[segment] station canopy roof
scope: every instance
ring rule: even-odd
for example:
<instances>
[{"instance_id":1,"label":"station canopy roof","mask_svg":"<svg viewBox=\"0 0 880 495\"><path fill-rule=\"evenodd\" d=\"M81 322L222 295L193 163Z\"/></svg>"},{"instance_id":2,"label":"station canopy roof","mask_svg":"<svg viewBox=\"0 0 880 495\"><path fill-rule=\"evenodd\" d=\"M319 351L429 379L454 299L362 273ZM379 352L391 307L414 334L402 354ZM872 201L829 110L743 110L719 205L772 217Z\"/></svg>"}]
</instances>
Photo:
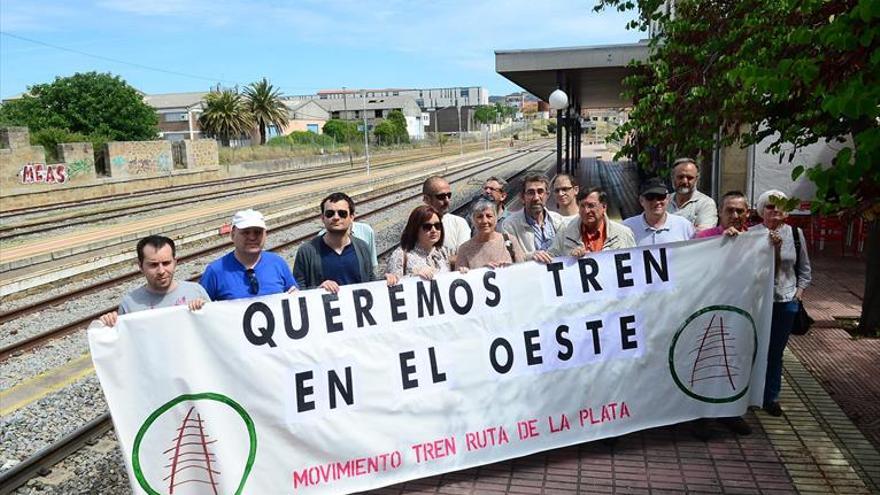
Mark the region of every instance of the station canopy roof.
<instances>
[{"instance_id":1,"label":"station canopy roof","mask_svg":"<svg viewBox=\"0 0 880 495\"><path fill-rule=\"evenodd\" d=\"M568 94L571 103L579 96L581 108L621 108L631 106L631 102L621 99L622 79L633 72L628 66L631 60L646 61L649 53L648 41L638 43L579 47L495 51L496 72L546 102L551 92L558 88L557 75L560 70L566 79L563 88Z\"/></svg>"}]
</instances>

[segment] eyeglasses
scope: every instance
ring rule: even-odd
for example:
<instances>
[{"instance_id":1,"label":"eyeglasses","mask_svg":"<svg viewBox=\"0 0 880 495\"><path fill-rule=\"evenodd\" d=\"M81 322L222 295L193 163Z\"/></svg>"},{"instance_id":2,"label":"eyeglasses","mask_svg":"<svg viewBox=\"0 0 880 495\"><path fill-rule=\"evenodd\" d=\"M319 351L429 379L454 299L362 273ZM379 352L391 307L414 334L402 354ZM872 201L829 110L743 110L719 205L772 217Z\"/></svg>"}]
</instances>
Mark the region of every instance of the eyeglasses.
<instances>
[{"instance_id":1,"label":"eyeglasses","mask_svg":"<svg viewBox=\"0 0 880 495\"><path fill-rule=\"evenodd\" d=\"M557 194L563 193L567 193L573 189L573 186L569 186L567 187L560 187L554 188L554 192Z\"/></svg>"},{"instance_id":2,"label":"eyeglasses","mask_svg":"<svg viewBox=\"0 0 880 495\"><path fill-rule=\"evenodd\" d=\"M247 278L248 288L249 293L253 295L257 295L260 289L259 282L258 278L256 277L254 269L246 269L245 273Z\"/></svg>"},{"instance_id":3,"label":"eyeglasses","mask_svg":"<svg viewBox=\"0 0 880 495\"><path fill-rule=\"evenodd\" d=\"M433 223L427 222L421 224L421 228L424 232L428 232L433 229L437 230L438 231L442 231L442 222L437 222Z\"/></svg>"},{"instance_id":4,"label":"eyeglasses","mask_svg":"<svg viewBox=\"0 0 880 495\"><path fill-rule=\"evenodd\" d=\"M349 212L346 210L325 210L323 214L325 218L330 219L334 217L334 215L338 215L341 219L345 219L349 216Z\"/></svg>"},{"instance_id":5,"label":"eyeglasses","mask_svg":"<svg viewBox=\"0 0 880 495\"><path fill-rule=\"evenodd\" d=\"M441 201L451 199L452 195L451 191L446 193L437 193L433 195L434 198Z\"/></svg>"},{"instance_id":6,"label":"eyeglasses","mask_svg":"<svg viewBox=\"0 0 880 495\"><path fill-rule=\"evenodd\" d=\"M580 202L580 207L586 210L596 210L602 206L603 206L602 203L596 203L582 202L581 204Z\"/></svg>"},{"instance_id":7,"label":"eyeglasses","mask_svg":"<svg viewBox=\"0 0 880 495\"><path fill-rule=\"evenodd\" d=\"M659 193L648 193L643 195L644 198L648 201L661 201L666 199L667 195Z\"/></svg>"}]
</instances>

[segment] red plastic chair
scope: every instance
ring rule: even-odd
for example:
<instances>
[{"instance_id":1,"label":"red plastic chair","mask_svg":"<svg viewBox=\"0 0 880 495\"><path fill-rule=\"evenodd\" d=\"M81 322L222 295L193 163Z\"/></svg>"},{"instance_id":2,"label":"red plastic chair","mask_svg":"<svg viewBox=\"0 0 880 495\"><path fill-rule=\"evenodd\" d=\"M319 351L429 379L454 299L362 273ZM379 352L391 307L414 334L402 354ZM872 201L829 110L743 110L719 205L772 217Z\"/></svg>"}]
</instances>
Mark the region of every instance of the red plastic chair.
<instances>
[{"instance_id":1,"label":"red plastic chair","mask_svg":"<svg viewBox=\"0 0 880 495\"><path fill-rule=\"evenodd\" d=\"M819 216L816 221L816 241L818 251L824 251L826 242L839 242L841 250L841 255L845 255L846 242L845 241L846 235L845 228L839 216Z\"/></svg>"},{"instance_id":2,"label":"red plastic chair","mask_svg":"<svg viewBox=\"0 0 880 495\"><path fill-rule=\"evenodd\" d=\"M853 255L857 256L861 255L864 251L865 242L867 237L868 223L861 217L860 217L850 224L849 242L848 243L852 251Z\"/></svg>"}]
</instances>

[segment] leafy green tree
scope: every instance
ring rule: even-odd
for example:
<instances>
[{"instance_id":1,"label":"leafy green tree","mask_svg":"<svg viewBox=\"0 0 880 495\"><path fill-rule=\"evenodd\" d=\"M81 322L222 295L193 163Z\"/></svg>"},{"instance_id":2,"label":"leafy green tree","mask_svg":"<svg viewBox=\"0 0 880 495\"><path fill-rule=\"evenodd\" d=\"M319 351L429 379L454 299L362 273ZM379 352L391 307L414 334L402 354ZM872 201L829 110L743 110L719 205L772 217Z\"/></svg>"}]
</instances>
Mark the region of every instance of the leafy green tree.
<instances>
[{"instance_id":1,"label":"leafy green tree","mask_svg":"<svg viewBox=\"0 0 880 495\"><path fill-rule=\"evenodd\" d=\"M395 142L405 143L409 143L409 135L407 129L406 120L404 115L400 109L394 109L389 112L387 120L392 123L394 131L393 138Z\"/></svg>"},{"instance_id":2,"label":"leafy green tree","mask_svg":"<svg viewBox=\"0 0 880 495\"><path fill-rule=\"evenodd\" d=\"M875 0L799 0L716 2L682 0L675 2L674 16L667 13L661 0L600 0L595 9L639 10L639 17L628 26L646 31L652 25L659 34L651 40L651 55L646 63L634 63L635 75L624 81L634 105L629 121L618 129L612 139L635 135L638 139L624 146L620 153L634 156L645 167L653 159L642 145L651 144L667 159L677 155L697 155L708 157L717 138L722 145L758 143L768 138L768 152L781 153L785 145L794 148L786 154L790 162L799 148L818 142L842 142L830 168L807 162L795 168L793 177L804 174L818 186L814 210L824 213L840 212L851 217L860 216L870 221L865 294L858 332L875 335L880 327L880 189L880 4Z\"/></svg>"},{"instance_id":3,"label":"leafy green tree","mask_svg":"<svg viewBox=\"0 0 880 495\"><path fill-rule=\"evenodd\" d=\"M509 118L513 118L517 112L516 108L499 102L495 102L495 109L498 120L503 121Z\"/></svg>"},{"instance_id":4,"label":"leafy green tree","mask_svg":"<svg viewBox=\"0 0 880 495\"><path fill-rule=\"evenodd\" d=\"M487 124L495 122L497 115L497 111L495 107L482 105L476 108L474 112L474 120L483 124Z\"/></svg>"},{"instance_id":5,"label":"leafy green tree","mask_svg":"<svg viewBox=\"0 0 880 495\"><path fill-rule=\"evenodd\" d=\"M205 95L205 107L199 118L200 125L205 132L220 139L221 143L225 146L229 146L230 140L239 137L253 129L254 121L244 97L235 89L222 89L218 88Z\"/></svg>"},{"instance_id":6,"label":"leafy green tree","mask_svg":"<svg viewBox=\"0 0 880 495\"><path fill-rule=\"evenodd\" d=\"M143 96L119 77L106 73L77 73L72 76L55 78L55 82L31 86L22 98L4 103L0 109L0 123L27 126L32 133L53 127L82 135L100 135L115 140L147 140L156 138L158 119L155 111L143 101Z\"/></svg>"},{"instance_id":7,"label":"leafy green tree","mask_svg":"<svg viewBox=\"0 0 880 495\"><path fill-rule=\"evenodd\" d=\"M283 95L279 89L275 87L265 78L246 87L243 92L247 107L260 134L260 144L266 144L267 129L270 124L274 124L280 131L288 122L288 110L282 100Z\"/></svg>"},{"instance_id":8,"label":"leafy green tree","mask_svg":"<svg viewBox=\"0 0 880 495\"><path fill-rule=\"evenodd\" d=\"M398 133L398 132L393 122L389 120L383 120L374 126L373 133L376 137L378 142L381 144L393 144Z\"/></svg>"},{"instance_id":9,"label":"leafy green tree","mask_svg":"<svg viewBox=\"0 0 880 495\"><path fill-rule=\"evenodd\" d=\"M39 130L30 134L30 141L32 145L42 146L46 154L46 160L49 162L57 162L60 158L57 153L57 145L61 143L87 142L94 141L91 136L85 135L78 133L72 133L66 130L53 127L47 127ZM94 150L100 150L103 148L95 146Z\"/></svg>"},{"instance_id":10,"label":"leafy green tree","mask_svg":"<svg viewBox=\"0 0 880 495\"><path fill-rule=\"evenodd\" d=\"M357 123L336 119L329 119L324 125L322 129L324 134L330 136L338 143L347 143L356 136L358 135Z\"/></svg>"}]
</instances>

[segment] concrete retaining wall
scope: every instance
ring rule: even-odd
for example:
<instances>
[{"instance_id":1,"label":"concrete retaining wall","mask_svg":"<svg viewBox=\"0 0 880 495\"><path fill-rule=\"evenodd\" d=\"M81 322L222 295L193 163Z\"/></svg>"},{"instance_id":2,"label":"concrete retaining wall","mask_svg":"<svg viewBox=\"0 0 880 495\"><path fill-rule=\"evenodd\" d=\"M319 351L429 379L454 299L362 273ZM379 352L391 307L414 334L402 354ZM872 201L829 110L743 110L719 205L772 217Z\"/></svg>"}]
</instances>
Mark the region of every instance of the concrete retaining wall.
<instances>
[{"instance_id":1,"label":"concrete retaining wall","mask_svg":"<svg viewBox=\"0 0 880 495\"><path fill-rule=\"evenodd\" d=\"M104 157L110 177L117 178L132 178L155 177L170 174L173 170L174 166L170 141L135 141L133 142L110 142L106 144L104 151Z\"/></svg>"}]
</instances>

